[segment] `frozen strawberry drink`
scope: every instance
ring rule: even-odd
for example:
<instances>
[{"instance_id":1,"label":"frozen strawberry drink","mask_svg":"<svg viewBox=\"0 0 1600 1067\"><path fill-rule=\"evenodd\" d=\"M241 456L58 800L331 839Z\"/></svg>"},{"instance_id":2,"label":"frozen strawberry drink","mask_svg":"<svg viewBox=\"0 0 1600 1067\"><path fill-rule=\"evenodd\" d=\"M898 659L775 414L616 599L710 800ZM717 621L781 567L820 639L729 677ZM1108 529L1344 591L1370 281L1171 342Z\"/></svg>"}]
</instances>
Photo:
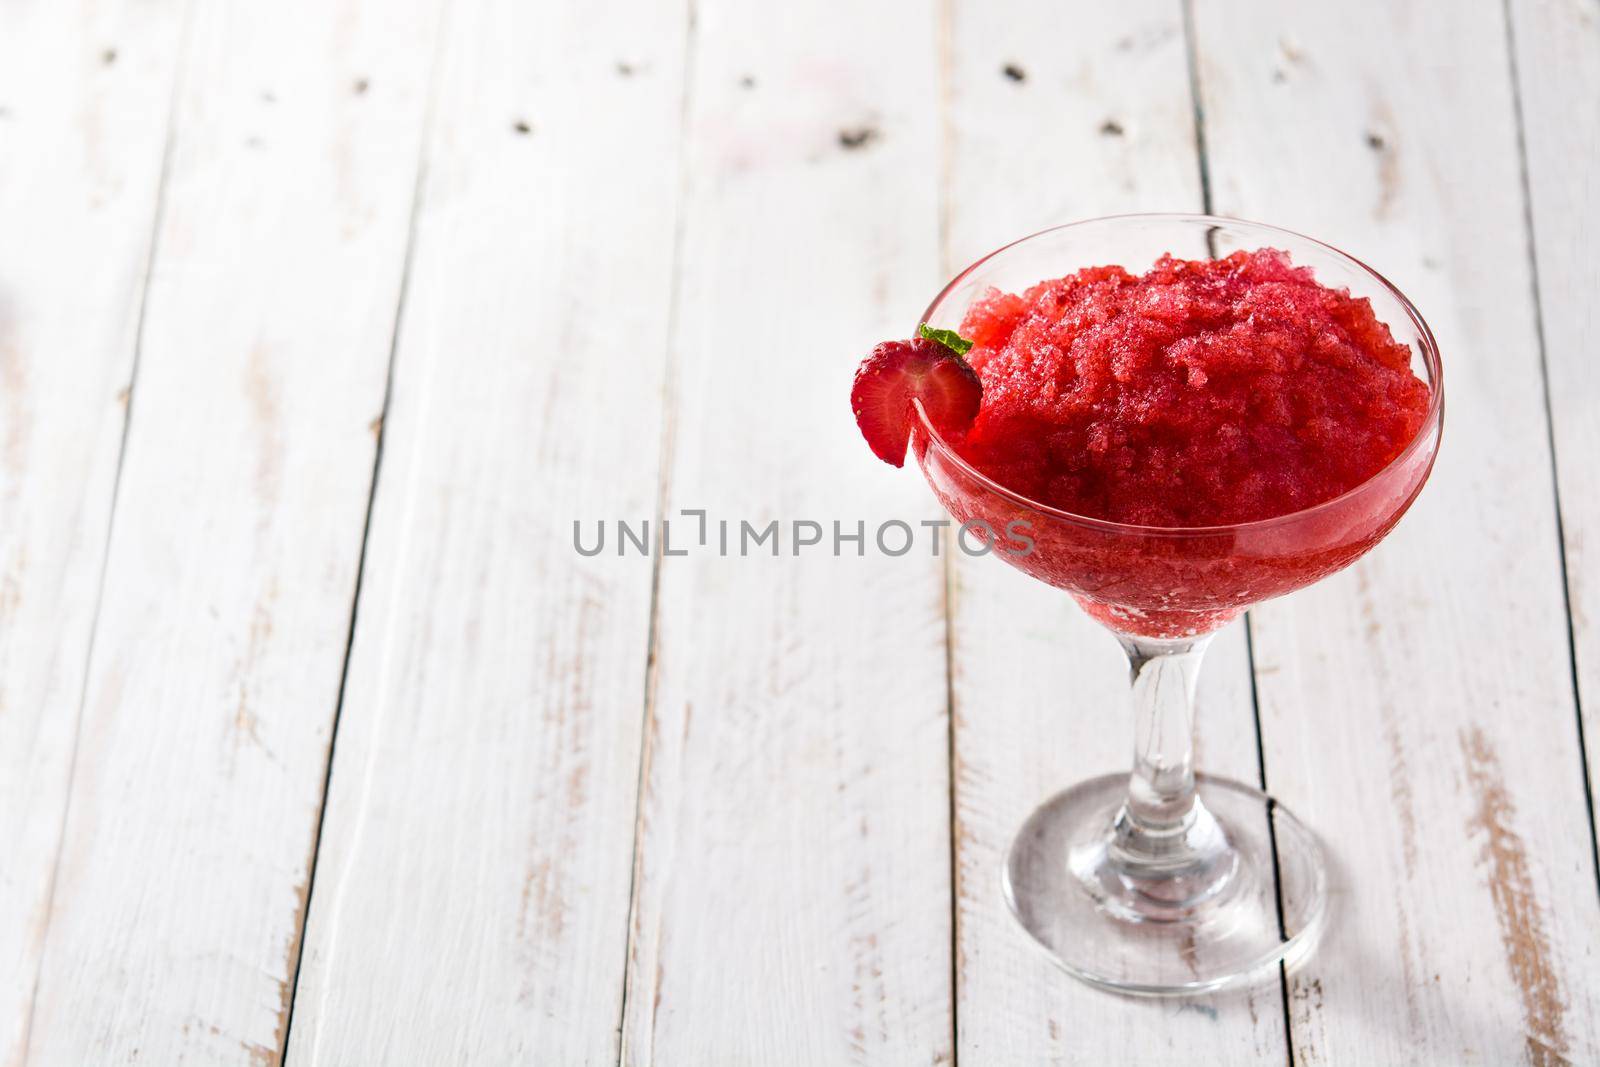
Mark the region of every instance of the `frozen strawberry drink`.
<instances>
[{"instance_id":1,"label":"frozen strawberry drink","mask_svg":"<svg viewBox=\"0 0 1600 1067\"><path fill-rule=\"evenodd\" d=\"M1369 267L1327 245L1274 227L1208 216L1156 215L1101 219L1045 231L999 250L958 274L928 309L914 339L879 344L856 372L851 409L874 454L898 467L910 449L939 500L963 526L1027 548L996 553L1014 566L1067 591L1118 638L1132 671L1133 771L1079 782L1043 803L1020 828L1007 855L1003 891L1020 924L1065 970L1097 986L1145 994L1188 994L1252 980L1265 967L1309 952L1326 915L1327 867L1314 834L1253 784L1195 775L1191 736L1195 677L1211 634L1253 603L1303 587L1359 558L1390 530L1420 492L1437 452L1442 422L1441 369L1435 340L1411 302ZM983 717L984 693L968 694L967 717Z\"/></svg>"}]
</instances>

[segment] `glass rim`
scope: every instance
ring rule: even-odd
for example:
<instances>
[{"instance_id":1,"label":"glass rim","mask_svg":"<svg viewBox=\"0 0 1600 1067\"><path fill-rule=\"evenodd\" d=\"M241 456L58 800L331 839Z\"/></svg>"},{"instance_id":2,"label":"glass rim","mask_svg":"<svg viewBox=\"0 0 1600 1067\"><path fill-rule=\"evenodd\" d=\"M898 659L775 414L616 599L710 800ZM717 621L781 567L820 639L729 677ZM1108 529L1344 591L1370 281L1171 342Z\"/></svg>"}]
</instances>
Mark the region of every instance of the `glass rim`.
<instances>
[{"instance_id":1,"label":"glass rim","mask_svg":"<svg viewBox=\"0 0 1600 1067\"><path fill-rule=\"evenodd\" d=\"M1140 221L1162 221L1216 226L1241 225L1281 234L1321 247L1375 279L1401 306L1419 333L1423 361L1429 372L1430 398L1426 416L1411 441L1380 469L1338 496L1295 511L1246 522L1204 526L1163 526L1125 523L1079 514L1039 502L999 483L967 462L935 428L920 400L912 400L916 415L931 444L962 472L986 489L1019 505L1069 523L1114 533L1169 537L1206 536L1267 529L1302 520L1338 506L1358 496L1389 473L1409 460L1441 423L1443 407L1442 365L1433 332L1411 300L1382 274L1358 258L1326 242L1292 230L1256 221L1203 213L1155 212L1101 216L1045 228L1002 245L966 266L945 285L924 311L920 322L933 322L933 314L949 294L977 270L1010 250L1041 237L1095 224Z\"/></svg>"}]
</instances>

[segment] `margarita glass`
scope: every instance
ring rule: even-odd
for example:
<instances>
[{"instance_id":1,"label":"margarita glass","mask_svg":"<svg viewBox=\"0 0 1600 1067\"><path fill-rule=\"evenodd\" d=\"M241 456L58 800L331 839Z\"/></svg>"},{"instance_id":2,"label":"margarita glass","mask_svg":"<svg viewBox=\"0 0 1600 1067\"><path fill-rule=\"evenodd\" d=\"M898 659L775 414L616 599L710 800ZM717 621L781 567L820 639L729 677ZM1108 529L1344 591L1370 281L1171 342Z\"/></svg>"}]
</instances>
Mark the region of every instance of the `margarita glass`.
<instances>
[{"instance_id":1,"label":"margarita glass","mask_svg":"<svg viewBox=\"0 0 1600 1067\"><path fill-rule=\"evenodd\" d=\"M1253 604L1304 587L1352 563L1387 535L1421 490L1437 453L1443 415L1438 349L1426 324L1408 299L1367 265L1321 242L1269 226L1202 215L1132 215L1094 220L1051 229L1010 244L967 268L946 287L922 316L931 327L958 330L970 306L993 288L1009 293L1090 266L1116 264L1138 274L1166 253L1197 258L1266 247L1284 250L1295 265L1312 269L1318 283L1369 299L1376 316L1412 354L1412 370L1430 389L1429 407L1417 436L1382 469L1341 495L1302 510L1251 522L1205 527L1138 526L1087 517L1036 502L992 480L961 456L916 402L910 445L934 493L957 521L992 531L1002 545L1011 530L1032 538L1032 550L995 553L1032 576L1066 590L1119 640L1130 662L1135 719L1133 770L1075 784L1032 812L1011 844L1004 871L1005 898L1022 926L1064 969L1091 984L1141 994L1190 993L1248 981L1265 965L1302 958L1319 936L1327 911L1326 864L1316 838L1283 807L1252 785L1195 774L1192 749L1193 695L1201 658L1213 634Z\"/></svg>"}]
</instances>

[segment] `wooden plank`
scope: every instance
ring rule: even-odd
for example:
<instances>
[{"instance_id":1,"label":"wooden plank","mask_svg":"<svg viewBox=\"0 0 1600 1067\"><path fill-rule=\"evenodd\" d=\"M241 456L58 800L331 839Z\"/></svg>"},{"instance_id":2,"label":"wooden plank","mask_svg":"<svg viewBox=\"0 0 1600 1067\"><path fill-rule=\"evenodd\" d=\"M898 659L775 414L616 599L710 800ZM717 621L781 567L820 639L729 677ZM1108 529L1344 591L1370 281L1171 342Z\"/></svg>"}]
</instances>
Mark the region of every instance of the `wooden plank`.
<instances>
[{"instance_id":1,"label":"wooden plank","mask_svg":"<svg viewBox=\"0 0 1600 1067\"><path fill-rule=\"evenodd\" d=\"M621 0L549 7L499 0L451 12L442 45L440 98L429 144L413 275L402 327L364 583L291 1041L293 1063L617 1063L652 579L648 556L617 556L615 520L648 521L654 510L672 270L686 7ZM606 552L590 559L573 550L574 520L592 546L598 521L607 523Z\"/></svg>"},{"instance_id":2,"label":"wooden plank","mask_svg":"<svg viewBox=\"0 0 1600 1067\"><path fill-rule=\"evenodd\" d=\"M1285 1041L1281 992L1276 976L1244 993L1161 1002L1109 996L1082 985L1055 968L1018 927L1001 898L998 875L1012 835L1035 806L1075 781L1131 766L1132 735L1125 661L1114 641L1059 592L989 559L957 559L952 621L956 764L959 1048L963 1061L1008 1063L1165 1062L1205 1063L1282 1062ZM963 1L955 4L951 33L950 272L1022 233L1077 219L1137 210L1200 210L1202 200L1180 4L1084 9L1075 13L1071 35L1061 35L1059 6L1025 0L997 4ZM1198 743L1201 768L1253 783L1259 777L1244 628L1236 624L1216 639L1202 675Z\"/></svg>"},{"instance_id":3,"label":"wooden plank","mask_svg":"<svg viewBox=\"0 0 1600 1067\"><path fill-rule=\"evenodd\" d=\"M21 1063L43 943L123 428L125 391L130 378L182 28L181 4L169 3L133 7L98 3L81 5L6 5L0 12L0 312L0 856L0 1064Z\"/></svg>"},{"instance_id":4,"label":"wooden plank","mask_svg":"<svg viewBox=\"0 0 1600 1067\"><path fill-rule=\"evenodd\" d=\"M1299 1063L1595 1062L1600 933L1567 650L1542 384L1528 259L1505 23L1498 5L1430 5L1427 13L1371 0L1351 5L1293 4L1270 22L1252 5L1195 5L1212 183L1218 209L1323 236L1379 268L1418 303L1442 348L1448 401L1444 445L1431 485L1392 539L1352 571L1256 612L1255 646L1268 779L1281 797L1324 837L1332 856L1333 923L1320 951L1291 983L1292 1044Z\"/></svg>"},{"instance_id":5,"label":"wooden plank","mask_svg":"<svg viewBox=\"0 0 1600 1067\"><path fill-rule=\"evenodd\" d=\"M676 403L667 510L706 509L712 545L662 562L657 678L648 749L624 1023L624 1063L948 1063L952 1050L950 870L944 628L939 564L916 520L935 514L917 475L875 464L857 435L845 398L854 364L878 339L903 335L937 283L938 129L933 11L917 0L870 5L833 1L791 8L701 0L692 76L685 237L674 338ZM781 524L781 555L718 556L718 521ZM922 535L913 554L888 558L872 542L879 523L897 518ZM833 521L847 534L865 524L865 555L833 555ZM795 554L794 521L819 522L824 543ZM673 538L695 524L674 519Z\"/></svg>"},{"instance_id":6,"label":"wooden plank","mask_svg":"<svg viewBox=\"0 0 1600 1067\"><path fill-rule=\"evenodd\" d=\"M1600 452L1600 367L1592 355L1600 327L1593 294L1600 289L1600 259L1593 242L1600 229L1600 34L1600 7L1570 0L1515 0L1510 7L1524 145L1550 410L1563 524L1566 574L1578 690L1584 719L1592 808L1594 784L1600 780L1600 556L1600 475L1593 461Z\"/></svg>"},{"instance_id":7,"label":"wooden plank","mask_svg":"<svg viewBox=\"0 0 1600 1067\"><path fill-rule=\"evenodd\" d=\"M432 4L287 3L282 5L197 4L176 116L176 137L142 334L142 351L59 867L27 1056L30 1063L274 1063L284 1035L372 469L372 420L381 408L421 132Z\"/></svg>"}]
</instances>

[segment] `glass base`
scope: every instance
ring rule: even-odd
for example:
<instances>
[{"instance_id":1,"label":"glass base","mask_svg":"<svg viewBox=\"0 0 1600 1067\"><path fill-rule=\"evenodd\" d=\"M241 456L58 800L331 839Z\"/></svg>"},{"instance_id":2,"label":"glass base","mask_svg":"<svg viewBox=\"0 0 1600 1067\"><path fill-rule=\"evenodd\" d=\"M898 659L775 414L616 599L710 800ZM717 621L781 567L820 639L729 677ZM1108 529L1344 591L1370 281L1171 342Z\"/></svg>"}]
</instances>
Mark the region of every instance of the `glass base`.
<instances>
[{"instance_id":1,"label":"glass base","mask_svg":"<svg viewBox=\"0 0 1600 1067\"><path fill-rule=\"evenodd\" d=\"M1296 963L1313 949L1326 918L1327 882L1322 849L1310 830L1260 790L1232 780L1196 775L1209 833L1225 839L1203 870L1136 871L1118 851L1115 824L1129 789L1126 773L1093 778L1056 795L1030 815L1011 845L1004 871L1005 898L1020 924L1059 966L1090 985L1130 994L1159 996L1188 994L1246 984L1268 976L1265 969L1281 961Z\"/></svg>"}]
</instances>

